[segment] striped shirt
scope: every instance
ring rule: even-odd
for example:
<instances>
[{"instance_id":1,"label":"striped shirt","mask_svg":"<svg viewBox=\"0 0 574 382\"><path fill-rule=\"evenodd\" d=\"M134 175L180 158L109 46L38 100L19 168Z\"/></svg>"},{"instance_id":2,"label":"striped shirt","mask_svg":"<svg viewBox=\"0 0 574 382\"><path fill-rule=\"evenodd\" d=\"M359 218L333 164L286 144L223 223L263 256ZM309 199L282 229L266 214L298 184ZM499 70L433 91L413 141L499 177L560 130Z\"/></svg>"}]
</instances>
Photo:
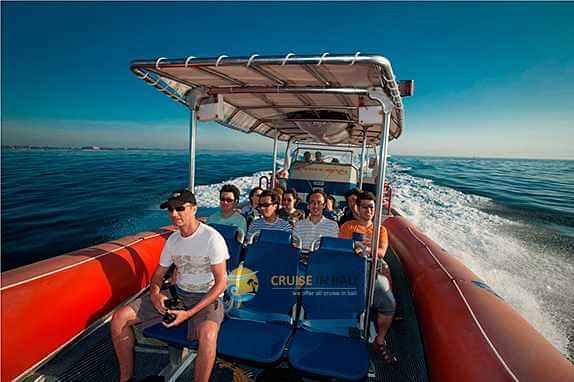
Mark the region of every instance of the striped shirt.
<instances>
[{"instance_id":1,"label":"striped shirt","mask_svg":"<svg viewBox=\"0 0 574 382\"><path fill-rule=\"evenodd\" d=\"M286 220L276 217L276 220L272 223L268 223L264 218L260 218L255 220L249 225L246 238L249 240L253 237L252 236L259 232L263 229L268 230L275 230L291 232L292 229L290 224Z\"/></svg>"},{"instance_id":2,"label":"striped shirt","mask_svg":"<svg viewBox=\"0 0 574 382\"><path fill-rule=\"evenodd\" d=\"M339 231L338 224L334 221L326 218L322 216L320 221L316 225L308 219L301 220L295 225L294 232L302 241L303 250L311 250L311 244L315 241L325 236L330 237L338 237Z\"/></svg>"}]
</instances>

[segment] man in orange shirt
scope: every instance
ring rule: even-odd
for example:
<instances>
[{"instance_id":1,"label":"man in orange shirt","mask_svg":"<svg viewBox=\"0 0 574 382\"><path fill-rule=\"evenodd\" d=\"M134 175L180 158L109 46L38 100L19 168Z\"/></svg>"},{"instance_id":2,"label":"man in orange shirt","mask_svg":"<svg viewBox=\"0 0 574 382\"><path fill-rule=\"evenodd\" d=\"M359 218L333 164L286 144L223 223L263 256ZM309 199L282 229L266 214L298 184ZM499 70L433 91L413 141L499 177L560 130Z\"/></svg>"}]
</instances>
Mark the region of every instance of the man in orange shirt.
<instances>
[{"instance_id":1,"label":"man in orange shirt","mask_svg":"<svg viewBox=\"0 0 574 382\"><path fill-rule=\"evenodd\" d=\"M376 324L377 334L373 344L376 351L382 355L384 362L389 363L396 362L397 360L387 347L385 340L386 335L392 323L395 312L396 304L391 288L391 278L388 266L383 259L386 253L388 245L388 239L386 229L381 225L377 254L379 267L375 287L372 309L376 314ZM348 221L341 226L339 236L342 238L353 239L353 234L358 233L364 236L363 242L366 248L367 255L370 254L373 237L374 228L373 219L375 212L375 198L373 194L369 192L362 192L357 195L358 219Z\"/></svg>"}]
</instances>

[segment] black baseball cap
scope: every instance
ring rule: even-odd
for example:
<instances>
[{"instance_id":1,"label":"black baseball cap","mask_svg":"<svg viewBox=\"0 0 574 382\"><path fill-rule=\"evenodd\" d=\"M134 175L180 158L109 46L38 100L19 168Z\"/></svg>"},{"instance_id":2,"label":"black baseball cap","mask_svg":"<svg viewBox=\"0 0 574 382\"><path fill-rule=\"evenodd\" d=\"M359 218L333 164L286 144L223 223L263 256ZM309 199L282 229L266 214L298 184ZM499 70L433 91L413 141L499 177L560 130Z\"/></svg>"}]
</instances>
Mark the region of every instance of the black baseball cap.
<instances>
[{"instance_id":1,"label":"black baseball cap","mask_svg":"<svg viewBox=\"0 0 574 382\"><path fill-rule=\"evenodd\" d=\"M186 203L191 203L192 205L196 205L196 199L194 194L190 190L186 189L182 189L173 192L170 196L167 201L163 202L160 206L161 210L169 207L169 206L173 207L177 207L182 206Z\"/></svg>"}]
</instances>

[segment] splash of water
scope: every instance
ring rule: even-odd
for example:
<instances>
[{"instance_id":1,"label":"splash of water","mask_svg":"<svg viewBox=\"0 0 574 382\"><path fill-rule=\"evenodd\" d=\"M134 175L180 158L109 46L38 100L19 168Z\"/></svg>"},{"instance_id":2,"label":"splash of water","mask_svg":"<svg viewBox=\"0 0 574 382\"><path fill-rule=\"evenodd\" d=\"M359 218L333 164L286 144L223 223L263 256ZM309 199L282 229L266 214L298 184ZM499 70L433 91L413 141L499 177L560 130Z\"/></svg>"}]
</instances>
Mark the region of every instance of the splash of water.
<instances>
[{"instance_id":1,"label":"splash of water","mask_svg":"<svg viewBox=\"0 0 574 382\"><path fill-rule=\"evenodd\" d=\"M547 253L540 253L526 243L508 234L509 228L521 228L512 226L523 224L484 212L479 208L491 202L488 198L467 194L445 187L437 185L430 180L413 177L402 171L395 171L391 178L394 190L393 205L402 214L452 255L460 260L470 269L484 280L564 355L572 357L568 353L569 343L567 327L573 327L574 323L570 315L574 308L574 297L564 291L570 290L574 272L574 266L557 256Z\"/></svg>"}]
</instances>

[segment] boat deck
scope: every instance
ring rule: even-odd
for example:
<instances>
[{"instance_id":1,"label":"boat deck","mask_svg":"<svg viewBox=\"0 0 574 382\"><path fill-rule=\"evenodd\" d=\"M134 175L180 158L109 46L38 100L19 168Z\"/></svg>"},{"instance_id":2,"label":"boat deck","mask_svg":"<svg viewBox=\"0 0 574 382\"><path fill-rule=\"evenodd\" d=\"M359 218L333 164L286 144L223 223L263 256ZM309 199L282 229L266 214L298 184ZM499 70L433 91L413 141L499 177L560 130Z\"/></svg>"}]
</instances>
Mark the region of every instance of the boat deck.
<instances>
[{"instance_id":1,"label":"boat deck","mask_svg":"<svg viewBox=\"0 0 574 382\"><path fill-rule=\"evenodd\" d=\"M371 371L368 380L373 382L396 381L404 381L423 382L428 380L428 376L421 337L413 303L409 290L408 282L399 259L393 252L386 254L393 278L394 291L398 302L397 315L404 319L394 321L388 336L388 343L400 362L390 365L384 364L380 358L371 357ZM65 349L26 380L34 380L42 375L45 381L118 381L118 367L109 333L109 324L105 324L92 334L78 341ZM143 351L137 351L135 361L136 379L143 379L147 376L159 374L170 362L167 348L142 346ZM263 369L242 366L219 359L212 375L212 381L245 381L258 379L263 380ZM270 380L301 380L295 375L268 375ZM177 380L182 381L193 380L193 363Z\"/></svg>"}]
</instances>

